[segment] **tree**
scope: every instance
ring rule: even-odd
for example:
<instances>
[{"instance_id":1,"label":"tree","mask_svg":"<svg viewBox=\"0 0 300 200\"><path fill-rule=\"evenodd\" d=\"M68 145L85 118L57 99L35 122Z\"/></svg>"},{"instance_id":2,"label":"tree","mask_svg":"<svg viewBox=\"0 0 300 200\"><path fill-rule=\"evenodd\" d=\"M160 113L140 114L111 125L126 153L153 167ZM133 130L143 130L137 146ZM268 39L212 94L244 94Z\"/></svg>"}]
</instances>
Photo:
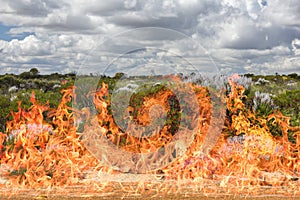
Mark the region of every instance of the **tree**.
<instances>
[{"instance_id":1,"label":"tree","mask_svg":"<svg viewBox=\"0 0 300 200\"><path fill-rule=\"evenodd\" d=\"M297 73L292 73L288 75L290 78L297 79L298 77Z\"/></svg>"},{"instance_id":2,"label":"tree","mask_svg":"<svg viewBox=\"0 0 300 200\"><path fill-rule=\"evenodd\" d=\"M243 75L246 76L244 77L250 78L254 77L254 74L250 73L247 73Z\"/></svg>"},{"instance_id":3,"label":"tree","mask_svg":"<svg viewBox=\"0 0 300 200\"><path fill-rule=\"evenodd\" d=\"M39 72L37 68L31 68L29 72L30 72L31 75L35 76L39 74Z\"/></svg>"},{"instance_id":4,"label":"tree","mask_svg":"<svg viewBox=\"0 0 300 200\"><path fill-rule=\"evenodd\" d=\"M124 76L126 75L126 74L122 72L119 72L115 74L114 78L116 79L120 79Z\"/></svg>"}]
</instances>

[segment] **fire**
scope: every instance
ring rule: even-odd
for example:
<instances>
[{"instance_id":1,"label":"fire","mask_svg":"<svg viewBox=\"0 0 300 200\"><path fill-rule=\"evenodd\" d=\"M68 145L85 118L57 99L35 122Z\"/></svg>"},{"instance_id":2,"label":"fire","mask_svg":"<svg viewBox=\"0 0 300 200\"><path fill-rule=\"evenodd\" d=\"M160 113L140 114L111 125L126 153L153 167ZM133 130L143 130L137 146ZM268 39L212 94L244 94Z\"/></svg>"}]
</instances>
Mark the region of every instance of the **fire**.
<instances>
[{"instance_id":1,"label":"fire","mask_svg":"<svg viewBox=\"0 0 300 200\"><path fill-rule=\"evenodd\" d=\"M82 177L82 171L90 166L96 166L96 160L89 154L80 141L76 133L76 128L74 125L72 109L66 105L71 101L72 95L72 88L62 91L64 94L61 102L57 109L50 109L48 105L40 105L36 100L33 93L31 99L32 106L27 110L21 107L20 102L18 111L12 114L12 120L7 123L7 127L6 134L1 134L1 144L7 144L2 148L1 155L1 164L6 168L2 168L2 175L9 179L8 185L17 185L27 187L41 187L58 186L75 183ZM51 124L45 119L44 114L48 114L49 119L53 119Z\"/></svg>"},{"instance_id":2,"label":"fire","mask_svg":"<svg viewBox=\"0 0 300 200\"><path fill-rule=\"evenodd\" d=\"M108 96L107 84L103 84L101 89L96 93L94 102L96 107L100 112L98 116L98 121L101 127L105 129L105 136L113 143L126 151L129 151L141 153L144 151L155 151L158 147L163 146L167 144L173 139L173 135L169 133L169 127L165 126L160 130L155 130L150 137L142 137L142 139L131 134L131 135L126 134L126 132L135 132L136 126L130 123L125 132L121 131L118 126L114 121L113 115L108 113L107 109L110 103L105 101L104 96ZM168 103L168 99L174 95L170 89L165 91L161 91L151 97L145 97L143 105L141 108L138 108L138 114L137 118L141 124L146 125L153 119L150 118L155 118L163 114L160 112L166 113L170 110ZM203 125L210 117L210 100L204 87L194 86L190 85L197 91L198 102L201 109L200 118L203 119L199 124L200 124L198 132L205 133L205 129L207 129L209 125ZM159 112L159 109L152 109L156 111L151 112L151 108L153 108L153 105L159 106L163 111ZM137 136L144 130L140 129L142 130L137 130ZM120 145L120 141L124 140L125 144ZM133 108L129 106L128 110L133 110ZM191 120L192 118L195 116L191 116ZM111 134L106 134L109 132Z\"/></svg>"},{"instance_id":3,"label":"fire","mask_svg":"<svg viewBox=\"0 0 300 200\"><path fill-rule=\"evenodd\" d=\"M197 179L198 178L208 178L221 181L220 186L225 186L232 185L245 187L254 186L264 186L268 185L277 186L282 186L299 185L291 180L297 180L299 168L298 159L299 161L299 146L298 139L295 144L288 140L288 132L293 131L297 139L299 134L299 127L291 127L289 124L289 118L284 116L278 112L272 114L266 119L257 118L251 111L246 109L241 99L243 97L244 87L236 85L233 80L229 80L232 92L227 96L227 108L231 114L230 123L228 122L226 128L236 133L235 141L231 138L228 139L224 133L214 148L209 155L202 157L189 156L185 162L179 162L176 168L172 166L169 170L175 175L179 174L185 178ZM277 123L282 130L282 137L273 137L266 123L274 118L273 123ZM296 189L294 192L298 192Z\"/></svg>"},{"instance_id":4,"label":"fire","mask_svg":"<svg viewBox=\"0 0 300 200\"><path fill-rule=\"evenodd\" d=\"M149 137L136 137L125 133L130 131L142 136L144 129L138 129L135 124L129 124L126 131L121 130L115 122L113 115L109 112L110 105L108 85L103 83L100 89L92 94L94 103L98 112L97 116L92 116L88 108L76 110L69 106L71 100L76 100L75 87L71 87L62 91L63 95L60 105L56 108L50 108L48 104L42 105L36 100L33 93L31 97L32 106L28 109L24 109L20 102L18 112L11 112L12 120L8 122L6 132L0 134L0 146L1 170L2 176L8 179L7 186L14 186L28 188L45 188L59 186L72 186L84 183L95 187L103 191L108 191L106 184L100 185L94 180L85 181L89 171L112 174L120 174L117 169L112 169L100 162L94 157L98 152L91 152L87 150L84 140L96 133L100 137L105 137L110 142L124 151L132 153L151 153L163 146L170 144L175 136L171 133L172 127L166 124L159 128L153 129ZM253 111L246 109L242 99L244 95L244 88L234 81L239 77L235 75L228 80L231 90L226 99L226 103L229 114L218 141L208 153L204 154L202 147L207 136L209 138L213 107L208 90L204 87L188 83L195 93L198 101L199 115L195 116L188 116L188 120L196 122L192 125L197 128L195 137L185 153L174 161L158 170L147 172L153 174L163 176L165 181L174 180L183 182L190 181L197 187L209 181L214 181L219 188L226 188L227 192L238 193L246 188L255 191L254 187L263 186L285 186L293 188L294 194L299 194L298 184L300 151L300 127L292 127L289 122L289 118L276 111L265 119L258 118ZM130 118L146 127L158 117L166 116L170 110L169 99L175 96L172 91L166 89L144 98L142 106L137 108L131 107L127 108L128 113L137 112L136 116L132 115L125 115L123 119ZM152 183L153 185L144 182L131 192L137 190L146 192L144 186L166 192L170 187L163 184ZM85 135L78 133L74 116L77 115L85 116L88 122L85 126ZM281 128L282 137L272 135L266 123L271 123ZM128 172L134 167L128 161L126 165ZM128 190L128 186L121 185L120 190ZM228 137L227 132L235 133L233 137ZM294 142L288 140L293 132ZM180 191L180 188L172 188L173 192ZM140 165L142 172L146 166ZM116 155L117 152L111 152L112 156ZM208 191L203 188L199 191ZM178 78L173 81L180 81Z\"/></svg>"}]
</instances>

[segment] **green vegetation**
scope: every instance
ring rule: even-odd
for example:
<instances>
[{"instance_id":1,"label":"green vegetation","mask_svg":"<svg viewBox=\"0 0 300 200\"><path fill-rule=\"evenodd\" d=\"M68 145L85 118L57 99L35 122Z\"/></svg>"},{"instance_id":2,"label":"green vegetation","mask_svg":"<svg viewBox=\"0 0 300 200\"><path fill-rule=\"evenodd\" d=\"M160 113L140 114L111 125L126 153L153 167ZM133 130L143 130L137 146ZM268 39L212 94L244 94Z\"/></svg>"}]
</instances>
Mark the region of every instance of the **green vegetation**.
<instances>
[{"instance_id":1,"label":"green vegetation","mask_svg":"<svg viewBox=\"0 0 300 200\"><path fill-rule=\"evenodd\" d=\"M87 89L96 84L100 87L101 82L108 84L110 93L117 87L124 87L129 90L133 90L129 103L135 109L132 114L133 118L137 117L136 111L142 104L145 97L149 97L154 95L158 92L167 89L161 84L134 91L134 84L130 87L131 82L125 78L121 85L117 86L117 80L123 79L124 73L118 73L113 77L100 76L100 79L91 75L76 77L76 73L64 74L55 73L48 75L41 75L37 68L31 68L28 72L24 72L19 75L11 74L0 75L0 132L5 132L5 125L11 111L16 111L18 108L18 102L22 102L22 106L27 108L31 105L29 100L32 92L34 92L39 103L49 103L50 107L57 107L61 98L61 90L74 84L74 81L82 82L85 84L78 84L86 88L76 88L77 90L87 92ZM300 76L294 73L293 74L283 75L276 74L263 76L261 75L245 74L244 77L253 79L251 83L245 92L246 97L244 101L248 109L254 110L257 116L264 118L276 110L291 118L291 125L296 126L300 126ZM171 107L167 117L167 123L172 128L171 132L176 132L179 117L178 110L180 109L178 101L175 96L171 96L168 100ZM82 105L77 105L81 108L90 104L91 100L85 97L85 92L77 96ZM270 123L270 129L274 135L280 135L280 129ZM125 90L114 97L117 99L122 99L127 91ZM134 80L140 88L139 80L144 80L140 77L135 77Z\"/></svg>"},{"instance_id":2,"label":"green vegetation","mask_svg":"<svg viewBox=\"0 0 300 200\"><path fill-rule=\"evenodd\" d=\"M261 116L266 116L274 110L278 110L287 116L291 117L291 125L296 126L300 126L300 76L294 73L287 75L269 75L265 76L259 75L256 76L249 74L244 75L247 77L251 77L253 83L249 89L247 94L249 102L253 102L258 93L265 94L265 101L258 105L258 108L256 109L256 113ZM270 101L268 101L266 95L270 96ZM248 103L252 106L254 104Z\"/></svg>"},{"instance_id":3,"label":"green vegetation","mask_svg":"<svg viewBox=\"0 0 300 200\"><path fill-rule=\"evenodd\" d=\"M300 126L300 76L294 73L287 75L280 75L276 73L275 75L269 75L265 76L259 75L255 76L252 74L246 74L245 76L252 79L252 83L246 93L247 95L246 104L249 109L253 109L258 117L266 118L270 114L277 110L281 112L284 115L290 117L290 124L293 126ZM277 124L272 123L270 120L267 125L274 136L282 136L282 131ZM291 132L288 136L290 141L295 142L294 137Z\"/></svg>"},{"instance_id":4,"label":"green vegetation","mask_svg":"<svg viewBox=\"0 0 300 200\"><path fill-rule=\"evenodd\" d=\"M73 84L75 79L75 74L67 74L63 75L61 74L55 73L48 75L40 75L37 68L33 68L29 70L31 71L21 73L20 75L10 74L0 75L0 133L5 131L6 120L10 118L10 111L17 111L18 107L18 102L22 102L22 107L27 108L31 106L30 99L32 92L34 92L37 99L40 103L44 103L49 102L50 107L57 107L61 98L61 90ZM65 85L61 83L66 82Z\"/></svg>"}]
</instances>

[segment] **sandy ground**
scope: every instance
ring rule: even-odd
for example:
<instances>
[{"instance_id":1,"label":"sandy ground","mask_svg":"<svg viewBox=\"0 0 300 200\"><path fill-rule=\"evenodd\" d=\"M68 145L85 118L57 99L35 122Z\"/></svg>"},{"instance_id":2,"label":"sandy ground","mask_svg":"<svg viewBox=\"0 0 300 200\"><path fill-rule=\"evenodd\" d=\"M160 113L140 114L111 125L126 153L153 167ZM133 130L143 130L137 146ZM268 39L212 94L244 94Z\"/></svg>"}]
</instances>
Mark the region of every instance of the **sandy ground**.
<instances>
[{"instance_id":1,"label":"sandy ground","mask_svg":"<svg viewBox=\"0 0 300 200\"><path fill-rule=\"evenodd\" d=\"M248 197L244 197L228 196L224 196L208 197L201 195L196 195L188 197L186 197L183 195L163 195L165 196L155 197L122 197L118 196L102 197L93 196L85 197L78 197L70 196L72 197L64 196L54 196L50 197L42 196L32 197L20 196L0 197L1 200L7 199L11 199L22 200L22 199L27 200L32 199L39 200L43 200L47 199L52 200L109 200L120 199L137 200L141 199L145 200L149 199L154 200L165 200L170 199L179 200L183 199L192 200L213 200L220 199L229 200L233 199L240 200L246 200L250 199L261 200L278 200L285 199L287 200L298 199L300 200L300 197Z\"/></svg>"},{"instance_id":2,"label":"sandy ground","mask_svg":"<svg viewBox=\"0 0 300 200\"><path fill-rule=\"evenodd\" d=\"M85 192L84 189L81 193L79 188L75 190L77 191L73 193L67 190L63 195L61 192L56 193L52 191L48 193L42 192L36 192L33 190L27 192L7 191L0 193L0 200L8 199L25 200L33 199L36 200L82 200L112 200L116 199L141 200L166 200L170 199L179 200L183 199L192 200L213 200L220 199L229 200L233 199L240 200L247 200L251 199L260 200L279 200L283 199L285 200L300 199L300 195L296 197L276 194L264 194L262 190L260 195L234 195L221 193L209 194L205 195L202 193L198 193L198 194L194 192L190 193L188 189L183 192L175 194L171 192L168 194L159 194L155 193L141 194L126 194L119 191L120 188L114 187L112 191L107 193L99 192Z\"/></svg>"},{"instance_id":3,"label":"sandy ground","mask_svg":"<svg viewBox=\"0 0 300 200\"><path fill-rule=\"evenodd\" d=\"M130 175L102 176L98 174L99 179L95 181L102 184L104 181L108 184L103 188L99 190L99 185L97 185L96 191L91 184L83 184L73 187L67 187L63 188L59 187L55 189L32 189L6 188L4 180L0 185L0 200L4 199L29 200L29 199L42 200L48 199L55 200L95 200L102 200L127 199L156 200L160 199L165 200L170 199L179 200L183 199L192 200L208 200L223 199L227 200L234 199L238 200L247 199L263 200L300 199L300 194L296 197L291 196L294 190L290 187L285 188L281 186L275 187L260 187L255 189L251 188L248 192L244 191L238 195L231 195L235 192L227 192L229 188L220 188L218 183L210 181L202 182L197 189L193 183L189 182L182 184L178 187L175 182L164 182L155 181L154 177L137 175ZM138 192L141 190L134 190L141 187L144 192ZM258 191L250 195L249 192ZM119 182L115 182L117 176ZM234 187L232 191L240 187ZM128 188L134 189L129 191ZM130 178L131 182L127 182ZM146 184L141 184L141 182Z\"/></svg>"}]
</instances>

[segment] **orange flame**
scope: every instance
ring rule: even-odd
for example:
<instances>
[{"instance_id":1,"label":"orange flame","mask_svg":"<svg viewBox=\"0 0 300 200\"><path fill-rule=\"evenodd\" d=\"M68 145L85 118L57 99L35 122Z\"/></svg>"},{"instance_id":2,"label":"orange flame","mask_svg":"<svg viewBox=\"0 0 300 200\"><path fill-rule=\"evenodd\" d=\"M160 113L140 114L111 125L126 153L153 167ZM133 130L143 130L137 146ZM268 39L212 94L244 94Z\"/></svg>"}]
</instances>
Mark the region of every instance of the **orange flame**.
<instances>
[{"instance_id":1,"label":"orange flame","mask_svg":"<svg viewBox=\"0 0 300 200\"><path fill-rule=\"evenodd\" d=\"M275 112L265 119L259 118L251 110L247 110L241 98L246 98L243 87L237 84L233 79L240 78L236 75L229 79L231 90L226 100L227 107L229 114L221 136L212 150L206 155L199 153L205 137L209 137L208 129L212 115L212 106L208 92L205 87L190 84L196 94L200 110L199 119L195 120L198 124L198 130L194 140L185 154L174 162L154 173L163 173L166 180L193 180L195 185L200 180L206 179L219 181L219 187L223 188L231 185L241 187L228 192L234 192L256 186L291 186L297 195L300 191L297 187L299 183L295 181L300 169L300 127L292 127L289 121L290 119L279 112ZM84 114L87 118L91 117L88 109L84 107L81 111L75 110L67 105L75 98L74 92L75 88L71 87L62 91L63 95L60 105L56 109L50 108L48 104L42 105L37 102L33 93L31 97L32 106L27 110L21 107L21 102L17 112L11 112L12 120L7 123L6 133L0 133L0 158L2 175L9 179L8 185L15 185L34 188L41 187L61 186L78 184L83 179L87 170L109 171L105 166L101 166L95 158L87 151L78 134L74 116L79 113ZM97 118L92 118L89 123L98 123L102 129L101 133L110 141L124 150L137 153L152 152L172 141L173 135L168 131L170 127L165 126L149 137L139 138L127 134L118 127L109 111L110 100L105 97L109 94L108 85L103 83L101 88L94 95L94 103L98 112ZM149 112L153 105L160 105L165 112L169 111L168 98L174 94L168 90L163 90L150 97L145 97L141 108L128 107L128 112L137 109L139 122L144 125L150 124L151 118L161 114ZM282 132L282 137L272 136L267 123L272 123L280 128ZM295 138L294 142L288 141L291 134ZM227 131L236 134L232 137L228 137ZM129 124L128 130L134 131L134 127ZM109 173L116 173L111 169Z\"/></svg>"}]
</instances>

